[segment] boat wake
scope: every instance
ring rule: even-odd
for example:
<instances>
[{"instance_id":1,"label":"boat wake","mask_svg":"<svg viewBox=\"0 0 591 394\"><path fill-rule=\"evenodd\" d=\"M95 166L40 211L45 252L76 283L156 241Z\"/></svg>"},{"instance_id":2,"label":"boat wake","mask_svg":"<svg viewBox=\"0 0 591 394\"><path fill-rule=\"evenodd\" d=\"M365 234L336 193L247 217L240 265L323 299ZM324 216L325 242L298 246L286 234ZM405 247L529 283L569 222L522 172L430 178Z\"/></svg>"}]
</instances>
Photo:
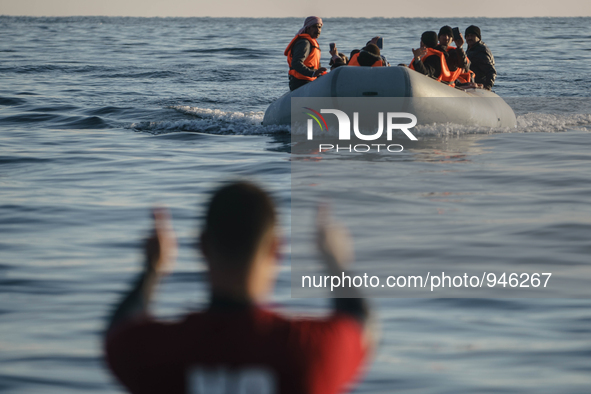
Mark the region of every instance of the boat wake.
<instances>
[{"instance_id":1,"label":"boat wake","mask_svg":"<svg viewBox=\"0 0 591 394\"><path fill-rule=\"evenodd\" d=\"M591 131L591 114L563 114L526 113L517 116L517 124L515 128L504 127L498 128L478 127L453 124L442 124L420 125L413 128L413 133L418 136L427 136L438 137L457 136L475 134L516 133L541 132L553 133L556 132L565 132L571 130L578 130Z\"/></svg>"},{"instance_id":2,"label":"boat wake","mask_svg":"<svg viewBox=\"0 0 591 394\"><path fill-rule=\"evenodd\" d=\"M220 135L270 135L290 133L290 126L282 125L262 126L264 112L237 112L186 106L172 106L167 108L173 109L179 113L190 116L190 119L181 119L158 121L137 122L129 126L132 130L157 134L163 134L177 132L196 132ZM571 130L580 130L591 131L591 114L579 113L554 114L533 112L528 112L517 116L517 126L513 128L506 127L500 128L481 127L452 124L436 124L416 126L413 131L417 136L430 137L445 137L478 134L513 133L542 132L563 132Z\"/></svg>"},{"instance_id":3,"label":"boat wake","mask_svg":"<svg viewBox=\"0 0 591 394\"><path fill-rule=\"evenodd\" d=\"M174 132L198 132L210 134L227 135L264 135L284 133L289 133L291 127L287 126L262 126L263 112L236 112L186 106L171 106L167 108L173 109L182 114L191 116L191 119L182 119L162 121L139 122L131 124L130 128L136 131L147 132L155 134L162 134Z\"/></svg>"}]
</instances>

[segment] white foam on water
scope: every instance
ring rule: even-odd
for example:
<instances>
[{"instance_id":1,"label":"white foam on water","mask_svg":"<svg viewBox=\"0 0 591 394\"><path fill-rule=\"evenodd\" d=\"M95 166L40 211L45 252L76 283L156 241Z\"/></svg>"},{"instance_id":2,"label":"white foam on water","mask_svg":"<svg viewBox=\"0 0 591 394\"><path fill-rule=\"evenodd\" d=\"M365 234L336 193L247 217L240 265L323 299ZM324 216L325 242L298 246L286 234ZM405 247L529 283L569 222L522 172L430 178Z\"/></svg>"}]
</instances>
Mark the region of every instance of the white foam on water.
<instances>
[{"instance_id":1,"label":"white foam on water","mask_svg":"<svg viewBox=\"0 0 591 394\"><path fill-rule=\"evenodd\" d=\"M548 132L548 133L563 132L570 130L578 130L591 131L591 114L563 114L526 113L517 117L517 123L516 127L507 127L497 128L461 125L448 123L442 124L418 125L410 130L415 136L432 137L455 137L463 135L484 134L509 133ZM306 126L300 125L291 132L303 135L307 132ZM316 130L314 135L323 136L327 136L326 130L320 131Z\"/></svg>"},{"instance_id":2,"label":"white foam on water","mask_svg":"<svg viewBox=\"0 0 591 394\"><path fill-rule=\"evenodd\" d=\"M517 117L517 129L521 132L561 132L574 129L591 131L591 114L567 114L563 115L559 114L528 113Z\"/></svg>"},{"instance_id":3,"label":"white foam on water","mask_svg":"<svg viewBox=\"0 0 591 394\"><path fill-rule=\"evenodd\" d=\"M517 117L517 124L515 128L509 127L497 128L470 126L451 124L441 124L421 125L417 126L412 129L413 134L420 136L430 136L437 137L458 136L472 134L518 133L539 132L545 132L549 133L560 132L564 132L570 130L578 130L591 131L591 114L564 114L527 113Z\"/></svg>"},{"instance_id":4,"label":"white foam on water","mask_svg":"<svg viewBox=\"0 0 591 394\"><path fill-rule=\"evenodd\" d=\"M180 131L199 132L211 134L257 135L264 135L289 132L290 126L263 126L262 123L264 112L237 112L186 106L172 106L168 108L174 109L182 113L196 117L196 119L189 119L165 121L147 122L140 122L134 123L129 127L138 131L147 131L156 134L160 134Z\"/></svg>"},{"instance_id":5,"label":"white foam on water","mask_svg":"<svg viewBox=\"0 0 591 394\"><path fill-rule=\"evenodd\" d=\"M264 116L264 112L238 112L186 106L171 106L170 108L187 115L195 116L195 119L132 123L130 128L139 131L146 131L156 134L160 134L181 131L190 131L212 134L255 135L265 135L290 132L291 127L287 125L262 126L262 121ZM517 126L513 128L508 127L496 128L460 125L456 124L442 124L420 125L411 129L414 135L427 137L446 137L476 134L515 133L540 132L564 132L570 130L580 130L591 131L591 114L554 114L531 112L517 116ZM305 128L300 128L292 132L306 133Z\"/></svg>"}]
</instances>

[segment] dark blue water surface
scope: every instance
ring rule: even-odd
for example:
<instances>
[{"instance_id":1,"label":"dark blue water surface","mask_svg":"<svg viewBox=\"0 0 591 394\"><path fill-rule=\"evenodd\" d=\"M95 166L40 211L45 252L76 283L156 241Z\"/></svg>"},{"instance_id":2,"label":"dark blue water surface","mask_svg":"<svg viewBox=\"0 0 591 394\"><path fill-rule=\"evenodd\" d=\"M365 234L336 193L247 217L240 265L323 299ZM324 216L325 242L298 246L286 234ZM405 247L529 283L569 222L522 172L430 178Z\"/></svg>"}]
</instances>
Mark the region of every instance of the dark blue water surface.
<instances>
[{"instance_id":1,"label":"dark blue water surface","mask_svg":"<svg viewBox=\"0 0 591 394\"><path fill-rule=\"evenodd\" d=\"M288 127L261 127L264 109L287 90L287 65L282 51L300 26L300 19L135 18L46 18L0 17L0 346L0 393L123 392L102 364L101 334L109 308L139 269L141 241L150 225L150 208L159 202L170 207L181 246L176 270L162 285L155 312L169 318L204 304L205 287L203 262L192 247L208 191L220 181L234 176L254 177L274 193L281 208L284 233L290 237L291 172ZM588 275L591 250L591 176L590 169L591 18L477 19L429 19L326 19L320 42L325 65L328 61L328 42L336 42L345 52L360 46L375 35L385 36L384 52L392 64L408 62L423 30L436 30L444 24L463 27L478 23L497 63L496 93L508 100L518 116L518 127L508 132L442 125L426 126L417 132L427 143L392 162L392 177L405 178L393 194L392 184L375 182L364 203L373 204L379 194L399 212L397 226L409 236L395 238L392 253L398 257L465 266L479 257L495 256L507 264L539 258L568 263ZM380 347L356 392L479 393L591 393L591 303L585 299L375 299L383 331ZM273 301L289 313L324 314L327 302L315 299L291 299L289 258L284 259ZM377 224L366 231L385 232L391 228ZM364 223L348 220L355 233ZM449 229L449 237L441 237L442 228Z\"/></svg>"}]
</instances>

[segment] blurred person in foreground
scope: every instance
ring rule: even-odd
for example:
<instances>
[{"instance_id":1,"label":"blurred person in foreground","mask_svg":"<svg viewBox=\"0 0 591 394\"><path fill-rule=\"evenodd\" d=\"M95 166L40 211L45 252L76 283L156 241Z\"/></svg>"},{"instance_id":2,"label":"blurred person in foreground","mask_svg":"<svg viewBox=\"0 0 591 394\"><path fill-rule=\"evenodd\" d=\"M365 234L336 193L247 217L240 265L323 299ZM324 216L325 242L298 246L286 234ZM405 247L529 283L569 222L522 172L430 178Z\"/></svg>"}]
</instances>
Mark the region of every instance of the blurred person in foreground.
<instances>
[{"instance_id":1,"label":"blurred person in foreground","mask_svg":"<svg viewBox=\"0 0 591 394\"><path fill-rule=\"evenodd\" d=\"M466 54L470 62L470 70L475 73L474 80L475 84L482 84L484 89L491 90L495 82L497 73L496 73L494 57L489 49L482 40L481 35L481 31L479 27L472 25L465 30L465 36L468 47Z\"/></svg>"},{"instance_id":2,"label":"blurred person in foreground","mask_svg":"<svg viewBox=\"0 0 591 394\"><path fill-rule=\"evenodd\" d=\"M317 39L320 36L323 24L321 18L314 16L310 16L305 19L303 27L298 32L285 49L284 54L287 58L287 62L289 66L289 84L290 92L314 80L320 76L326 74L327 69L320 65L321 51Z\"/></svg>"},{"instance_id":3,"label":"blurred person in foreground","mask_svg":"<svg viewBox=\"0 0 591 394\"><path fill-rule=\"evenodd\" d=\"M325 318L288 318L263 308L260 304L270 295L275 281L280 240L274 203L267 193L252 183L236 182L220 187L210 200L200 239L200 247L208 267L210 289L209 306L201 312L188 314L178 322L158 321L149 314L149 306L157 283L171 268L176 252L176 242L167 214L164 210L156 210L154 230L145 247L146 260L143 271L117 306L109 322L105 337L106 358L110 369L131 393L258 393L263 394L286 393L308 393L327 394L343 392L359 374L362 365L373 347L375 333L368 304L361 298L334 298L332 315ZM317 242L328 275L340 275L352 258L351 241L345 230L330 221L327 208L318 211ZM349 295L359 296L355 287L347 289ZM338 288L336 296L344 296L344 288Z\"/></svg>"}]
</instances>

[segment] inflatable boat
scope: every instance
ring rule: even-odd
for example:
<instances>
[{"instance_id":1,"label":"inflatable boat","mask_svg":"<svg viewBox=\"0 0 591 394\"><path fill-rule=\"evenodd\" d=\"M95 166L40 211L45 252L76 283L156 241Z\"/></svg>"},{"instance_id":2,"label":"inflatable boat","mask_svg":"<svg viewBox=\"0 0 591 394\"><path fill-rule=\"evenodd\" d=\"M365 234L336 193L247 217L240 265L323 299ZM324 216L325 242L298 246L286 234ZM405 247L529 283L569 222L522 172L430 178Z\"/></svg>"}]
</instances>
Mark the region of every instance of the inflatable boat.
<instances>
[{"instance_id":1,"label":"inflatable boat","mask_svg":"<svg viewBox=\"0 0 591 394\"><path fill-rule=\"evenodd\" d=\"M362 98L366 97L381 98L409 98L409 100L393 100L394 105L405 108L392 108L393 111L410 112L417 117L419 125L448 123L464 125L496 128L516 126L516 117L510 106L500 97L494 93L483 89L460 90L449 86L405 67L361 67L343 66L279 98L268 107L264 116L263 125L291 125L291 98L332 98L335 109L338 105L339 98Z\"/></svg>"}]
</instances>

